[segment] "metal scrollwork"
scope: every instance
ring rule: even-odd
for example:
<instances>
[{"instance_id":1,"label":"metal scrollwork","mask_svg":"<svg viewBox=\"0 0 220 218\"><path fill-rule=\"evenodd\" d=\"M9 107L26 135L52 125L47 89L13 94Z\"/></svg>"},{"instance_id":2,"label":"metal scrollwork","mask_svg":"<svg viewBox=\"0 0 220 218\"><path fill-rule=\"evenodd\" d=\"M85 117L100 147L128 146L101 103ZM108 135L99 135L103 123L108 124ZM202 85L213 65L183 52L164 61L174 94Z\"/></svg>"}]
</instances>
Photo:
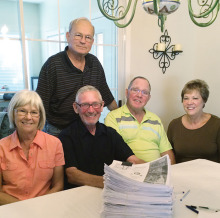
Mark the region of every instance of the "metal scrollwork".
<instances>
[{"instance_id":1,"label":"metal scrollwork","mask_svg":"<svg viewBox=\"0 0 220 218\"><path fill-rule=\"evenodd\" d=\"M113 21L117 27L123 28L128 26L130 24L134 17L138 0L97 0L98 6L102 14L107 18ZM193 22L198 26L202 27L206 27L212 24L216 20L220 7L220 0L188 0L188 8L190 17ZM179 5L180 1L159 0L145 1L143 0L143 7L150 7L147 3L153 3L153 8L149 9L158 16L158 24L161 28L161 32L163 32L167 14L171 13L177 10L178 6L177 6L175 10L168 11L167 7L165 12L160 9L160 3L164 3L167 1L168 6L171 2ZM130 17L129 19L125 19L129 11L130 11L129 15Z\"/></svg>"},{"instance_id":2,"label":"metal scrollwork","mask_svg":"<svg viewBox=\"0 0 220 218\"><path fill-rule=\"evenodd\" d=\"M182 51L175 52L177 51L173 51L174 45L170 45L171 43L171 38L168 34L168 32L166 29L164 33L160 38L160 43L165 43L166 47L165 46L165 51L157 51L157 47L158 43L156 43L154 44L152 49L149 50L150 53L153 54L153 58L155 59L159 59L159 67L162 68L163 75L166 71L166 70L170 65L170 60L174 60L176 56L177 55Z\"/></svg>"},{"instance_id":3,"label":"metal scrollwork","mask_svg":"<svg viewBox=\"0 0 220 218\"><path fill-rule=\"evenodd\" d=\"M192 0L188 0L188 2L189 14L192 21L197 25L201 27L206 27L210 25L214 22L217 17L219 11L220 5L219 0L197 0L197 5L192 7ZM193 11L197 8L197 13ZM194 3L195 0L193 0ZM201 21L203 22L198 22ZM194 10L193 9L194 7Z\"/></svg>"},{"instance_id":4,"label":"metal scrollwork","mask_svg":"<svg viewBox=\"0 0 220 218\"><path fill-rule=\"evenodd\" d=\"M120 0L103 0L97 0L99 8L102 14L107 18L113 21L114 21L115 25L120 28L123 28L129 25L133 19L135 13L137 2L139 0L133 0L135 1L129 0L126 6L124 7L122 3L120 3ZM123 24L122 24L117 21L120 21L124 19L128 13L131 7L133 1L133 9L131 13L131 16L127 23ZM102 1L102 5L101 2L101 1Z\"/></svg>"}]
</instances>

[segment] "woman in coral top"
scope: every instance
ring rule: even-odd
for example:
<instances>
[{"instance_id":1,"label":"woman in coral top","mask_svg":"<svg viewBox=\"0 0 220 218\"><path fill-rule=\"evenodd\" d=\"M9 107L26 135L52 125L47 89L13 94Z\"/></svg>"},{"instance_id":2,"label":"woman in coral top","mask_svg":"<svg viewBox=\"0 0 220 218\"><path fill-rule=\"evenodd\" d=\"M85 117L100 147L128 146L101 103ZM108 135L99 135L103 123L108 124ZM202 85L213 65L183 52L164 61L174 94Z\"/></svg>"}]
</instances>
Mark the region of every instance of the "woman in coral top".
<instances>
[{"instance_id":1,"label":"woman in coral top","mask_svg":"<svg viewBox=\"0 0 220 218\"><path fill-rule=\"evenodd\" d=\"M59 139L51 135L45 133L41 131L45 123L45 112L42 101L38 94L35 91L23 90L16 93L11 100L9 106L8 111L10 126L16 130L10 135L0 140L0 205L14 202L59 191L63 189L63 173L64 157L62 145Z\"/></svg>"}]
</instances>

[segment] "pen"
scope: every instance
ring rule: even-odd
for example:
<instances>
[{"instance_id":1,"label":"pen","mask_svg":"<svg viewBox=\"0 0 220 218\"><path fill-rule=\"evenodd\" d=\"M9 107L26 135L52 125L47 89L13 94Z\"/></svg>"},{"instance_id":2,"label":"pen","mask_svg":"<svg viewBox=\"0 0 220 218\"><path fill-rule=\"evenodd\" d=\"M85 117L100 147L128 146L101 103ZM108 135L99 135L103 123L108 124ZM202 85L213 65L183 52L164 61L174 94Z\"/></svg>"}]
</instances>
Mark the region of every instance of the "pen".
<instances>
[{"instance_id":1,"label":"pen","mask_svg":"<svg viewBox=\"0 0 220 218\"><path fill-rule=\"evenodd\" d=\"M194 212L198 214L199 212L199 211L192 207L193 206L185 205L187 208Z\"/></svg>"},{"instance_id":2,"label":"pen","mask_svg":"<svg viewBox=\"0 0 220 218\"><path fill-rule=\"evenodd\" d=\"M220 209L216 209L204 206L197 206L191 205L192 208L197 209L201 208L202 209L211 210L216 212L220 211Z\"/></svg>"},{"instance_id":3,"label":"pen","mask_svg":"<svg viewBox=\"0 0 220 218\"><path fill-rule=\"evenodd\" d=\"M181 201L189 194L190 190L188 190L183 196L180 200Z\"/></svg>"}]
</instances>

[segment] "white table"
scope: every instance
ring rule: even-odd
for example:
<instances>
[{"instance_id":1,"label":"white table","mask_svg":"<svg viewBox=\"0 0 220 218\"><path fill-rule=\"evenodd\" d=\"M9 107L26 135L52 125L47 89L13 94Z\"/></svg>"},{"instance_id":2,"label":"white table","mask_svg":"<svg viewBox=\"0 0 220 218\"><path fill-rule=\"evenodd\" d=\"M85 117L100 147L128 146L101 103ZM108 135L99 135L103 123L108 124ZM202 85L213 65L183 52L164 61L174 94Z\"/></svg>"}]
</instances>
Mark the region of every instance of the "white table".
<instances>
[{"instance_id":1,"label":"white table","mask_svg":"<svg viewBox=\"0 0 220 218\"><path fill-rule=\"evenodd\" d=\"M86 186L77 188L63 191L31 199L2 206L0 206L0 218L95 218L99 217L102 201L102 189Z\"/></svg>"},{"instance_id":2,"label":"white table","mask_svg":"<svg viewBox=\"0 0 220 218\"><path fill-rule=\"evenodd\" d=\"M202 159L198 159L196 160L187 162L179 164L173 165L171 169L172 169L171 174L171 180L174 186L174 192L176 197L174 207L174 216L172 217L179 218L195 218L199 216L185 207L185 205L195 205L206 206L214 208L220 208L220 164L210 161ZM180 199L183 195L183 194L179 192L184 191L190 190L190 192L181 202Z\"/></svg>"},{"instance_id":3,"label":"white table","mask_svg":"<svg viewBox=\"0 0 220 218\"><path fill-rule=\"evenodd\" d=\"M100 213L102 206L102 189L86 186L81 187L48 195L2 206L0 206L0 218L76 218L96 218L100 217ZM220 164L205 160L198 159L200 160L196 160L174 165L171 168L172 180L174 187L175 198L173 218L196 218L198 215L185 207L186 204L210 206L211 207L220 208ZM184 195L180 192L190 190L190 193L185 197L183 201L179 199Z\"/></svg>"}]
</instances>

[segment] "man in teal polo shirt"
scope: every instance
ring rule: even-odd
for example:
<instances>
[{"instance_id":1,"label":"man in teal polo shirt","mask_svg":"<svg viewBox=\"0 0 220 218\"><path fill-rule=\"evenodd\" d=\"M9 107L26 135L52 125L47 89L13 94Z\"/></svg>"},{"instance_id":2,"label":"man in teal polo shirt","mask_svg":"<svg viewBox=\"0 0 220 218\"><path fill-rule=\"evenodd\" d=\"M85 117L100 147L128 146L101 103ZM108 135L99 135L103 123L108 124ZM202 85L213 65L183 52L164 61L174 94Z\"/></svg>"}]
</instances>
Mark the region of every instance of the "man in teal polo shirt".
<instances>
[{"instance_id":1,"label":"man in teal polo shirt","mask_svg":"<svg viewBox=\"0 0 220 218\"><path fill-rule=\"evenodd\" d=\"M113 128L122 136L124 140L130 147L138 158L142 159L148 162L156 159L167 154L169 155L171 161L171 165L175 163L175 159L171 144L169 142L162 123L159 117L155 114L149 111L144 108L151 96L150 94L151 88L149 81L143 77L135 77L130 83L126 92L127 103L121 107L117 109L110 112L107 116L105 120L105 124Z\"/></svg>"}]
</instances>

